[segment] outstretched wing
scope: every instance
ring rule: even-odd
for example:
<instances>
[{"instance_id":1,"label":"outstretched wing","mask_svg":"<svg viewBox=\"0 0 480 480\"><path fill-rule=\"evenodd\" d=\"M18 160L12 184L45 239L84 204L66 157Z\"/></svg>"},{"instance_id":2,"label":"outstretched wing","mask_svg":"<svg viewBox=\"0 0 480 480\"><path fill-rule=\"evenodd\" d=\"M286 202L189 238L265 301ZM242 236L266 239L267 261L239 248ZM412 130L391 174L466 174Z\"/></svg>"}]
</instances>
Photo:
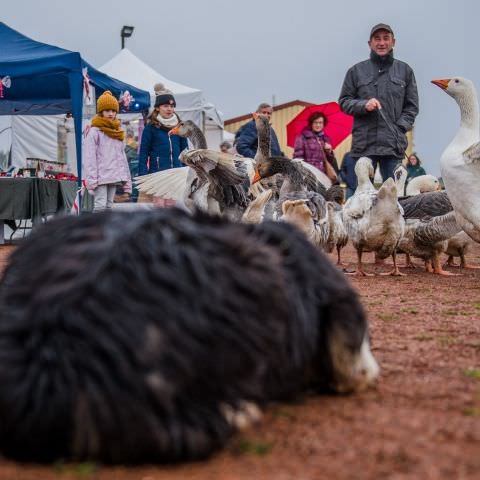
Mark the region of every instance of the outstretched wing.
<instances>
[{"instance_id":1,"label":"outstretched wing","mask_svg":"<svg viewBox=\"0 0 480 480\"><path fill-rule=\"evenodd\" d=\"M136 177L135 176L134 181L139 191L148 194L152 194L157 197L178 200L182 198L184 193L189 167L180 167L182 168L177 168L165 170L142 176Z\"/></svg>"}]
</instances>

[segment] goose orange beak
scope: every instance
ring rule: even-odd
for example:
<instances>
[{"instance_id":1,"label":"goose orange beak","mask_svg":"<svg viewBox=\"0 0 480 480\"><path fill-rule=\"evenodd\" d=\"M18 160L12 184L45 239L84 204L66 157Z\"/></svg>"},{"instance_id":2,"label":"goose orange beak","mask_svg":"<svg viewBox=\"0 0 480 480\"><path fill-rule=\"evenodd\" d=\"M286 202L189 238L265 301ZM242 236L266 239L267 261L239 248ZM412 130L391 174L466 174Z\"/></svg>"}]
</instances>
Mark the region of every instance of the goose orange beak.
<instances>
[{"instance_id":1,"label":"goose orange beak","mask_svg":"<svg viewBox=\"0 0 480 480\"><path fill-rule=\"evenodd\" d=\"M254 177L252 181L252 185L256 183L261 180L262 177L260 175L257 169L255 172L255 173Z\"/></svg>"},{"instance_id":2,"label":"goose orange beak","mask_svg":"<svg viewBox=\"0 0 480 480\"><path fill-rule=\"evenodd\" d=\"M450 81L450 79L441 79L437 80L432 80L431 82L439 87L444 90L446 90Z\"/></svg>"},{"instance_id":3,"label":"goose orange beak","mask_svg":"<svg viewBox=\"0 0 480 480\"><path fill-rule=\"evenodd\" d=\"M173 135L178 133L178 129L179 127L177 126L175 127L170 130L169 129L168 135Z\"/></svg>"}]
</instances>

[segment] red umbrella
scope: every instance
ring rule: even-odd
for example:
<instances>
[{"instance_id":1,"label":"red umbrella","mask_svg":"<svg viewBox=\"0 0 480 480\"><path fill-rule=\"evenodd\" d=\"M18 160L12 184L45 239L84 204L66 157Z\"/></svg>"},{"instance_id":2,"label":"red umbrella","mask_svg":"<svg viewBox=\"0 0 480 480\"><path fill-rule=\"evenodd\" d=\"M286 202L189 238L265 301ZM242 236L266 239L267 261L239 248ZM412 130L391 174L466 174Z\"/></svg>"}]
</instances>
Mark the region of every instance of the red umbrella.
<instances>
[{"instance_id":1,"label":"red umbrella","mask_svg":"<svg viewBox=\"0 0 480 480\"><path fill-rule=\"evenodd\" d=\"M298 134L300 134L304 128L308 126L308 119L313 112L320 112L324 113L327 119L327 124L324 130L326 135L330 137L332 148L334 148L342 142L347 137L351 134L353 123L353 117L342 112L337 102L331 102L318 105L314 105L307 107L288 123L287 128L287 146L294 147L295 140Z\"/></svg>"}]
</instances>

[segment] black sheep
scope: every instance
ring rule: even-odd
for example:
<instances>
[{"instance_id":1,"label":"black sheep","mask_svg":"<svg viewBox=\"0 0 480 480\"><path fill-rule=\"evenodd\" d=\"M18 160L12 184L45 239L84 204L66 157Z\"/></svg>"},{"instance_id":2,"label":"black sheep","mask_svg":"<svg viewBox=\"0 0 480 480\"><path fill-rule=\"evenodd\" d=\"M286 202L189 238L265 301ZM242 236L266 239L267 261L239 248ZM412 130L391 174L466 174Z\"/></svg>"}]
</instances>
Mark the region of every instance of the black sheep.
<instances>
[{"instance_id":1,"label":"black sheep","mask_svg":"<svg viewBox=\"0 0 480 480\"><path fill-rule=\"evenodd\" d=\"M177 209L160 209L154 212L106 213L53 220L37 230L13 253L0 285L0 449L5 455L21 460L49 462L59 458L100 460L109 463L170 462L203 458L222 446L237 427L256 416L257 408L270 400L290 398L308 388L325 387L344 392L363 388L375 379L379 371L368 347L367 321L354 291L327 258L317 251L296 229L282 222L248 226L201 214L191 216Z\"/></svg>"}]
</instances>

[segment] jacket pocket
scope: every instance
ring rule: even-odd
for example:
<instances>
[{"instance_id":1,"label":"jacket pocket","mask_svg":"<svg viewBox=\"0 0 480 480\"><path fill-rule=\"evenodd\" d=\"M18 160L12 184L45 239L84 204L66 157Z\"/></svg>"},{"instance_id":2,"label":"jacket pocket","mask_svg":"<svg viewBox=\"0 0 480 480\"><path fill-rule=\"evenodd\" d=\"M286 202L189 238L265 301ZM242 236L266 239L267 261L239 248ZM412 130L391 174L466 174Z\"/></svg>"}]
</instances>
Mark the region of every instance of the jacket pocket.
<instances>
[{"instance_id":1,"label":"jacket pocket","mask_svg":"<svg viewBox=\"0 0 480 480\"><path fill-rule=\"evenodd\" d=\"M395 96L399 96L403 99L405 92L406 82L398 77L392 76L391 79L391 91Z\"/></svg>"},{"instance_id":2,"label":"jacket pocket","mask_svg":"<svg viewBox=\"0 0 480 480\"><path fill-rule=\"evenodd\" d=\"M365 99L369 99L376 96L373 76L368 76L358 80L357 85L358 95L357 93L358 98Z\"/></svg>"}]
</instances>

